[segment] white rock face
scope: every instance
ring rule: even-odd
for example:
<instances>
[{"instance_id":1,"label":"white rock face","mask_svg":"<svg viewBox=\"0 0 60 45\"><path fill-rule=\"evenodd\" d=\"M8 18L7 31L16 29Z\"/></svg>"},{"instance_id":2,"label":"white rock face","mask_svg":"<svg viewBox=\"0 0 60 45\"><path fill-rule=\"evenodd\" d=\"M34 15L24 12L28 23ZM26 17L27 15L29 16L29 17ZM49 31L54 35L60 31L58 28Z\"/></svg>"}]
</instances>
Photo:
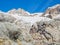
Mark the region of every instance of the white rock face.
<instances>
[{"instance_id":1,"label":"white rock face","mask_svg":"<svg viewBox=\"0 0 60 45\"><path fill-rule=\"evenodd\" d=\"M10 14L14 14L21 15L26 15L24 16L29 15L30 15L30 13L20 8L19 9L15 10L17 9L13 9L7 12Z\"/></svg>"},{"instance_id":2,"label":"white rock face","mask_svg":"<svg viewBox=\"0 0 60 45\"><path fill-rule=\"evenodd\" d=\"M55 8L52 7L48 9L47 10L45 13L35 13L31 14L28 12L22 9L16 9L18 10L14 9L7 12L6 13L1 11L0 14L0 45L60 45L60 15L59 8L60 10L60 5L56 5L58 6L54 6Z\"/></svg>"}]
</instances>

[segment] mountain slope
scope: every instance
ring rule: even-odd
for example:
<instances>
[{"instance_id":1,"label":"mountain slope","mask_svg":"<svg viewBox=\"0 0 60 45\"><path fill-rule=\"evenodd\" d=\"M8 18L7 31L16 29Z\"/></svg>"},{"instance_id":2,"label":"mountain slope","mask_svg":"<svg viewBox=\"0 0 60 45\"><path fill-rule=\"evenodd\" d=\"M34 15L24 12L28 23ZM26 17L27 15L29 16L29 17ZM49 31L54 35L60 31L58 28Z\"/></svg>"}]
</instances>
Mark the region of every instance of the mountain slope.
<instances>
[{"instance_id":1,"label":"mountain slope","mask_svg":"<svg viewBox=\"0 0 60 45\"><path fill-rule=\"evenodd\" d=\"M28 12L20 8L18 9L14 9L7 12L4 12L0 11L0 45L60 45L60 4L57 5L52 7L50 7L45 11L47 12L41 13L35 13L31 14Z\"/></svg>"}]
</instances>

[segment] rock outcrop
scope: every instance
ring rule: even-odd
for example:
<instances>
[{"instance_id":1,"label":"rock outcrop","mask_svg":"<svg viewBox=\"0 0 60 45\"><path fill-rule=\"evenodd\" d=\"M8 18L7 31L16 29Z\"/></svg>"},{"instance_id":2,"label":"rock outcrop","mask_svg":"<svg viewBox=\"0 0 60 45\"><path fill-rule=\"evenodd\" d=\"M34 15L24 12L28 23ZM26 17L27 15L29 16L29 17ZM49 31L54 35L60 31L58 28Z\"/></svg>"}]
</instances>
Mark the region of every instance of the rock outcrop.
<instances>
[{"instance_id":1,"label":"rock outcrop","mask_svg":"<svg viewBox=\"0 0 60 45\"><path fill-rule=\"evenodd\" d=\"M50 7L45 11L46 12L42 15L48 17L53 18L60 14L60 4L58 4L52 7Z\"/></svg>"}]
</instances>

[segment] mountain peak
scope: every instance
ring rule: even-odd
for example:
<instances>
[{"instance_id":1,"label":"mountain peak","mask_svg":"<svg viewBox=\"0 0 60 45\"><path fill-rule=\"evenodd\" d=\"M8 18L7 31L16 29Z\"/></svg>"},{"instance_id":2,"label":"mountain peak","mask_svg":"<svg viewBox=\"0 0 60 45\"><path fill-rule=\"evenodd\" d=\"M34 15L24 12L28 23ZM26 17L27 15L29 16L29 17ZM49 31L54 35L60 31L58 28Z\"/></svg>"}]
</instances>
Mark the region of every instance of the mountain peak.
<instances>
[{"instance_id":1,"label":"mountain peak","mask_svg":"<svg viewBox=\"0 0 60 45\"><path fill-rule=\"evenodd\" d=\"M50 7L44 12L43 16L45 16L53 18L60 14L60 4L56 4L58 5L55 5L51 7Z\"/></svg>"},{"instance_id":2,"label":"mountain peak","mask_svg":"<svg viewBox=\"0 0 60 45\"><path fill-rule=\"evenodd\" d=\"M10 14L14 14L23 15L29 15L30 13L21 8L17 8L19 9L13 9L7 12Z\"/></svg>"},{"instance_id":3,"label":"mountain peak","mask_svg":"<svg viewBox=\"0 0 60 45\"><path fill-rule=\"evenodd\" d=\"M56 4L58 5L55 5L51 7L47 8L49 9L53 8L52 9L59 7L60 7L60 4Z\"/></svg>"}]
</instances>

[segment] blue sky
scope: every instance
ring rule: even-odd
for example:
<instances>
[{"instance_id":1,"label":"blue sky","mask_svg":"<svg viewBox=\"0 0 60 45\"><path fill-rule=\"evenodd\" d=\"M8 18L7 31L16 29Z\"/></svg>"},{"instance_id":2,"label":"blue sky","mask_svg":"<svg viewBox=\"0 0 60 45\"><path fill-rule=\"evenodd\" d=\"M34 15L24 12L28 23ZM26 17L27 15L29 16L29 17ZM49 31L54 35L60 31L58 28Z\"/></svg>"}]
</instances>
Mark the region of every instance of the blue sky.
<instances>
[{"instance_id":1,"label":"blue sky","mask_svg":"<svg viewBox=\"0 0 60 45\"><path fill-rule=\"evenodd\" d=\"M10 10L14 8L19 9L17 8L21 8L31 13L40 12L44 12L48 7L58 4L60 4L60 0L0 0L0 10L5 11L3 12L8 12L6 11Z\"/></svg>"}]
</instances>

